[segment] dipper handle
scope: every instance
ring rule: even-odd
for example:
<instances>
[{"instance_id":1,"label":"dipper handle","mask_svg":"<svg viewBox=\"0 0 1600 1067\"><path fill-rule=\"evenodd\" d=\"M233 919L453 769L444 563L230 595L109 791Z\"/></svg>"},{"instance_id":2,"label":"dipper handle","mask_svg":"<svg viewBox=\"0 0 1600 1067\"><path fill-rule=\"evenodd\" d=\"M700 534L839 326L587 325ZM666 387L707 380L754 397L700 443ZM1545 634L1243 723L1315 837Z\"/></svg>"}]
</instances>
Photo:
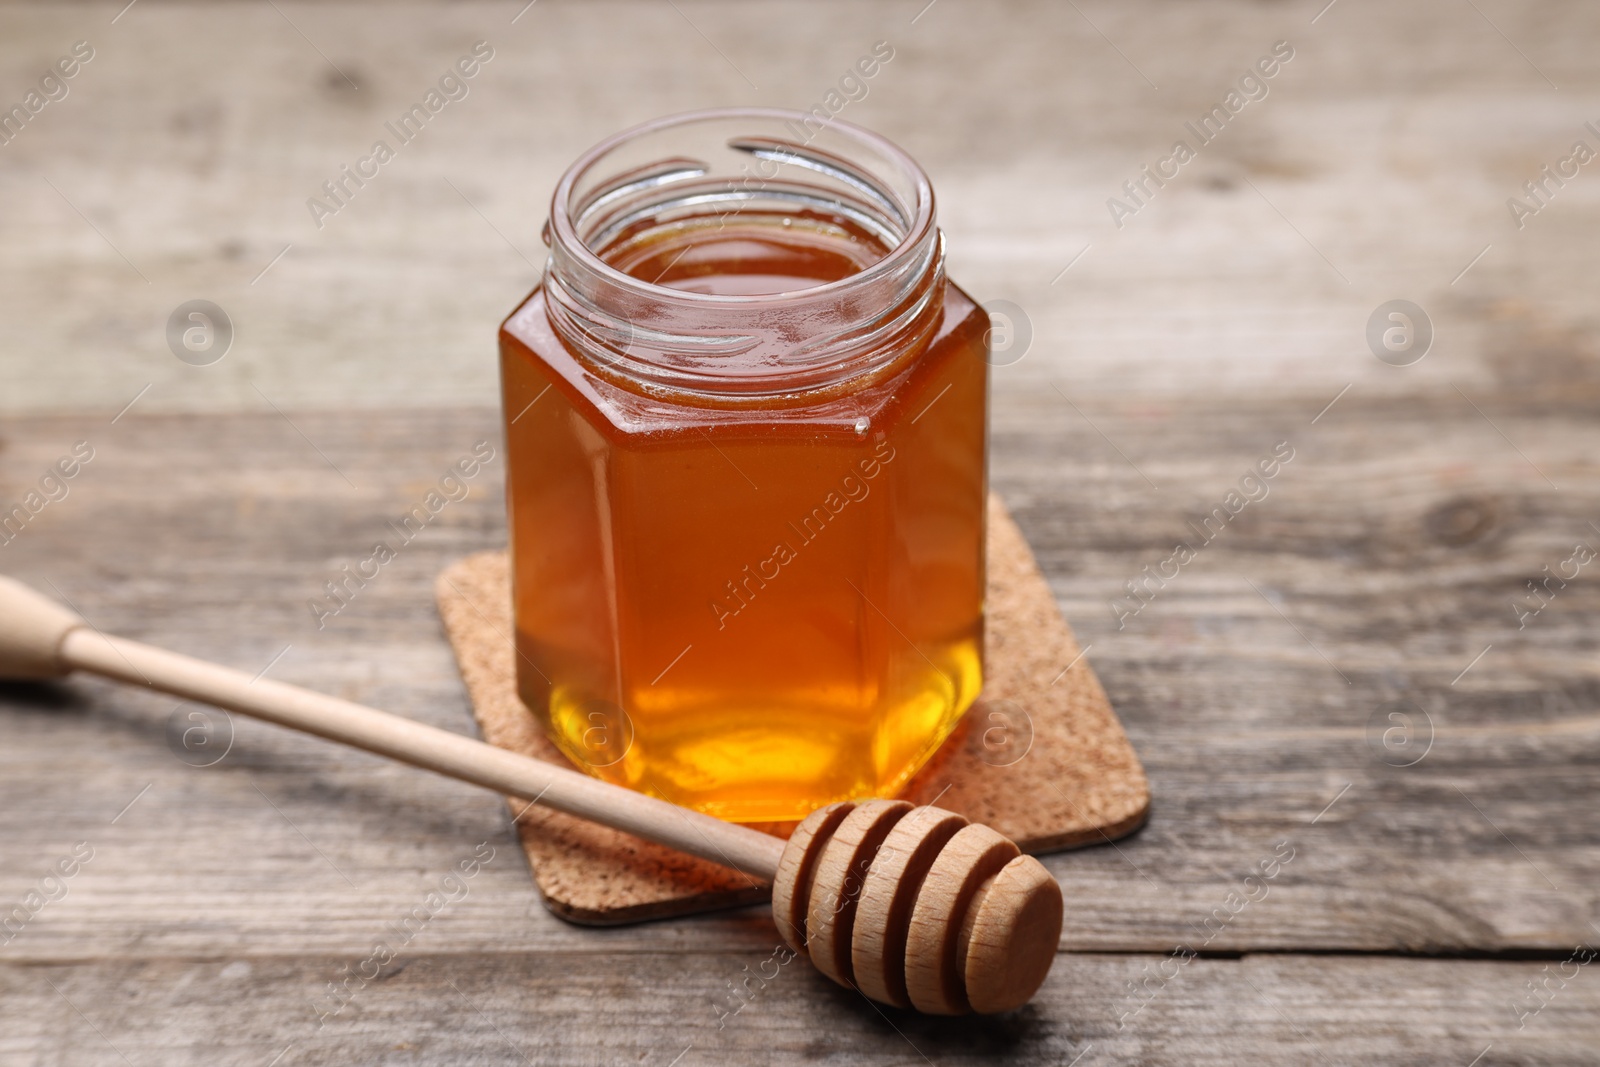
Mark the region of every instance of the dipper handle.
<instances>
[{"instance_id":1,"label":"dipper handle","mask_svg":"<svg viewBox=\"0 0 1600 1067\"><path fill-rule=\"evenodd\" d=\"M0 576L0 678L49 678L80 670L216 706L339 742L572 814L773 882L774 918L784 938L831 979L884 1003L940 1014L1004 1012L1025 1004L1044 982L1056 953L1064 907L1060 885L1040 863L997 832L936 808L915 808L902 801L843 802L813 812L784 844L777 838L412 720L98 632L78 616L16 582Z\"/></svg>"},{"instance_id":2,"label":"dipper handle","mask_svg":"<svg viewBox=\"0 0 1600 1067\"><path fill-rule=\"evenodd\" d=\"M785 843L773 836L689 810L546 762L519 755L452 732L346 701L98 632L73 613L18 582L0 576L0 678L35 679L59 677L80 670L215 706L336 741L605 825L768 881L774 879Z\"/></svg>"}]
</instances>

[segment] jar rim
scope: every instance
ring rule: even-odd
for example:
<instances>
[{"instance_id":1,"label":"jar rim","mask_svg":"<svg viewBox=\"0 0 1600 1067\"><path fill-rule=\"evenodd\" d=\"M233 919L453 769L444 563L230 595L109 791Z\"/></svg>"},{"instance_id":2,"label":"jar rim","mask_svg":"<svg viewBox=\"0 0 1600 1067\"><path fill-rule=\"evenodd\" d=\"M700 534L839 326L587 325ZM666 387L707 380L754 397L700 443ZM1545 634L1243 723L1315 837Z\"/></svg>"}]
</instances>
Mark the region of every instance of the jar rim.
<instances>
[{"instance_id":1,"label":"jar rim","mask_svg":"<svg viewBox=\"0 0 1600 1067\"><path fill-rule=\"evenodd\" d=\"M637 294L691 306L737 308L773 307L827 298L874 281L897 270L923 246L936 222L931 181L916 160L888 138L855 124L831 116L822 127L852 139L883 156L902 172L915 194L914 212L901 239L876 261L844 277L818 285L771 294L747 295L724 295L695 292L649 282L614 267L587 245L579 234L571 212L573 188L599 160L629 141L668 129L706 122L745 119L807 124L818 121L814 113L785 108L736 106L690 110L652 119L605 138L578 157L563 174L553 194L548 226L565 253L606 283Z\"/></svg>"}]
</instances>

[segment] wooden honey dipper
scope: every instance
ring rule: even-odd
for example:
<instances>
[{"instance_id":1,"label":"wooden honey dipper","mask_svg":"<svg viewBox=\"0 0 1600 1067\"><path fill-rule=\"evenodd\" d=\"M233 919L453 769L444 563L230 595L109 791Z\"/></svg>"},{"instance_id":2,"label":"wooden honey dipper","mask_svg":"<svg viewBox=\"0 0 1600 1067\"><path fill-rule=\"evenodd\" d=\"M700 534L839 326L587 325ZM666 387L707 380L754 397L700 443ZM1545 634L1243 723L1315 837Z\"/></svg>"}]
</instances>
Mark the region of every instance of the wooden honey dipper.
<instances>
[{"instance_id":1,"label":"wooden honey dipper","mask_svg":"<svg viewBox=\"0 0 1600 1067\"><path fill-rule=\"evenodd\" d=\"M330 739L574 815L772 882L774 920L785 941L833 980L883 1003L939 1014L1006 1012L1027 1002L1042 984L1056 953L1064 909L1060 886L1042 865L1001 834L949 811L890 800L839 803L814 811L787 841L422 723L102 633L71 611L8 578L0 577L0 679L51 679L80 670L222 708Z\"/></svg>"}]
</instances>

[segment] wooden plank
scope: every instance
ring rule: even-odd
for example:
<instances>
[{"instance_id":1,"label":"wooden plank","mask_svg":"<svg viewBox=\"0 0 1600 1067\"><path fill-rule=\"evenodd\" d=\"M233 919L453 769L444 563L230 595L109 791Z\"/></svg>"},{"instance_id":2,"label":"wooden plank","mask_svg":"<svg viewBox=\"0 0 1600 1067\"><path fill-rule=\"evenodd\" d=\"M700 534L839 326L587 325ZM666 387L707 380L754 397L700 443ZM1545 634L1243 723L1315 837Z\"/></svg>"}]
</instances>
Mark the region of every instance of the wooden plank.
<instances>
[{"instance_id":1,"label":"wooden plank","mask_svg":"<svg viewBox=\"0 0 1600 1067\"><path fill-rule=\"evenodd\" d=\"M409 952L382 967L362 967L366 954L113 960L76 965L0 966L0 997L9 1007L0 1053L7 1061L112 1064L278 1064L373 1062L456 1064L790 1064L828 1062L918 1063L1125 1064L1171 1067L1249 1063L1387 1063L1591 1065L1600 993L1592 965L1284 956L1179 961L1161 956L1063 955L1034 1003L1011 1015L992 1019L944 1019L873 1007L858 994L833 985L802 962L770 963L768 946L740 954L701 952L620 954L598 951L454 955ZM327 985L348 979L348 992L335 999Z\"/></svg>"},{"instance_id":2,"label":"wooden plank","mask_svg":"<svg viewBox=\"0 0 1600 1067\"><path fill-rule=\"evenodd\" d=\"M1589 938L1582 886L1596 874L1596 837L1584 816L1557 814L1567 800L1589 795L1600 736L1595 663L1584 651L1600 605L1600 589L1576 579L1522 632L1511 606L1542 566L1567 559L1576 540L1600 546L1589 520L1597 513L1596 427L1589 401L1483 400L1485 419L1457 393L1380 396L1355 390L1312 426L1325 401L1096 407L1090 417L1158 487L1153 489L1065 403L1008 396L998 418L996 479L1039 555L1149 769L1156 799L1149 829L1096 874L1114 880L1138 865L1144 874L1127 887L1146 932L1180 940L1208 904L1170 883L1205 884L1207 866L1239 876L1277 839L1303 843L1304 868L1284 872L1282 913L1322 927L1305 941L1349 948L1453 949ZM1191 527L1279 440L1298 449L1261 499L1206 545ZM1143 568L1168 558L1178 540L1197 544L1197 556L1120 630L1111 606ZM1276 918L1252 918L1239 946L1277 944ZM1385 732L1407 721L1415 727L1413 750L1383 743ZM1563 488L1543 483L1518 448Z\"/></svg>"},{"instance_id":3,"label":"wooden plank","mask_svg":"<svg viewBox=\"0 0 1600 1067\"><path fill-rule=\"evenodd\" d=\"M0 157L0 506L20 499L76 440L92 441L97 458L0 553L0 569L57 585L100 625L469 731L470 718L429 606L428 584L444 561L503 541L496 479L485 477L319 631L307 604L496 424L491 328L535 278L547 191L564 165L600 136L665 110L738 102L807 107L876 39L892 41L897 57L845 116L882 130L925 162L939 191L953 274L982 299L1013 299L1033 320L1032 350L996 375L994 473L1145 759L1157 801L1150 828L1131 841L1049 860L1069 891L1066 948L1541 953L1544 963L1284 956L1193 960L1130 1020L1128 987L1175 965L1153 955L1066 956L1033 1008L994 1024L882 1016L793 965L721 1032L711 1003L771 952L772 928L758 911L599 933L573 930L541 911L495 798L246 722L215 767L188 767L166 744L170 704L92 684L0 691L0 907L21 901L83 840L95 854L0 950L0 1058L32 1063L337 1062L787 1062L803 1059L1171 1063L1435 1061L1458 1064L1591 1063L1597 988L1586 967L1518 1031L1528 987L1593 935L1588 897L1600 864L1592 815L1600 729L1593 641L1600 605L1586 569L1519 630L1528 581L1600 537L1594 464L1600 371L1589 278L1600 188L1585 174L1518 230L1504 201L1566 151L1600 103L1593 4L1340 4L1325 11L1251 3L902 5L542 3L522 15L497 3L219 5L135 5L0 5L0 103L9 106L73 40L92 39L97 57ZM493 40L497 57L463 100L321 231L304 202L477 38ZM1278 38L1297 50L1272 90L1120 230L1105 203ZM482 843L497 854L354 1005L319 1031L309 1002ZM1298 450L1280 476L1120 629L1111 605L1278 440ZM1361 333L1374 306L1400 295L1425 306L1439 337L1428 359L1403 370L1373 360ZM239 329L229 357L206 369L175 361L162 333L173 307L198 296L222 303ZM1394 742L1395 713L1433 731L1425 757Z\"/></svg>"},{"instance_id":4,"label":"wooden plank","mask_svg":"<svg viewBox=\"0 0 1600 1067\"><path fill-rule=\"evenodd\" d=\"M1077 391L1182 397L1200 391L1277 393L1292 384L1333 392L1351 380L1382 386L1394 372L1367 355L1361 332L1379 303L1404 296L1428 308L1450 358L1424 361L1412 376L1488 384L1496 375L1504 315L1520 309L1591 339L1588 236L1600 218L1600 183L1580 177L1519 231L1505 201L1565 153L1600 106L1600 73L1590 59L1600 11L1577 0L1531 4L1337 4L1313 24L1316 5L1158 4L940 3L913 22L922 4L651 3L538 4L519 18L501 2L391 4L379 18L362 2L203 5L143 0L113 25L111 7L12 2L0 7L0 100L12 104L74 40L91 40L97 56L4 152L0 222L0 410L118 409L149 383L149 410L269 410L263 396L284 407L489 405L496 397L492 328L529 288L545 255L538 236L556 177L583 149L625 126L668 111L733 103L812 107L878 39L896 55L841 117L880 129L916 155L935 178L955 276L981 299L1009 298L1033 318L1034 349L1015 371L1037 384L1061 376ZM451 104L319 230L305 205L480 38L497 50L462 101ZM1297 50L1270 88L1119 230L1106 206L1280 38ZM180 302L199 297L221 304L239 330L233 354L204 370L182 365L166 350L165 322Z\"/></svg>"},{"instance_id":5,"label":"wooden plank","mask_svg":"<svg viewBox=\"0 0 1600 1067\"><path fill-rule=\"evenodd\" d=\"M1593 824L1596 670L1584 653L1600 599L1577 579L1520 635L1507 603L1599 513L1594 418L1574 403L1554 427L1514 404L1484 410L1564 487L1556 493L1458 396L1384 399L1353 392L1313 427L1304 425L1323 403L1091 407L1090 424L1062 402L1005 389L996 401L995 473L1147 764L1156 798L1150 826L1127 843L1050 859L1072 899L1063 944L1074 949L1154 949L1209 936L1211 949L1554 950L1591 937L1585 901L1600 862ZM495 424L489 411L327 415L262 417L7 420L0 486L11 500L80 435L100 449L63 499L1 551L5 570L42 585L47 578L104 629L257 670L289 645L272 674L462 731L472 725L431 605L429 584L443 563L503 538L494 464L465 501L451 505L321 632L307 604ZM222 939L243 954L358 948L372 936L374 917L402 911L479 841L511 844L500 804L469 789L264 727L240 722L235 750L213 769L186 767L166 747L167 703L79 681L64 696L6 691L0 754L0 900L17 898L77 839L105 844L78 884L0 952L13 959L79 958L132 951L204 955ZM1106 602L1279 439L1300 449L1271 487L1120 632ZM540 911L525 869L495 863L468 901L442 919L458 951L557 948L585 939ZM1388 766L1368 743L1368 721L1414 698L1433 719L1435 746L1414 768ZM1262 902L1220 927L1213 913L1283 840L1297 850ZM770 933L757 910L692 926L706 948L750 949ZM613 932L606 944L645 949L682 945L690 930L673 924ZM1464 543L1439 516L1478 500L1494 519ZM1163 490L1150 489L1094 427L1116 442ZM151 782L151 790L113 826L108 820ZM1453 686L1449 683L1489 643L1496 646Z\"/></svg>"}]
</instances>

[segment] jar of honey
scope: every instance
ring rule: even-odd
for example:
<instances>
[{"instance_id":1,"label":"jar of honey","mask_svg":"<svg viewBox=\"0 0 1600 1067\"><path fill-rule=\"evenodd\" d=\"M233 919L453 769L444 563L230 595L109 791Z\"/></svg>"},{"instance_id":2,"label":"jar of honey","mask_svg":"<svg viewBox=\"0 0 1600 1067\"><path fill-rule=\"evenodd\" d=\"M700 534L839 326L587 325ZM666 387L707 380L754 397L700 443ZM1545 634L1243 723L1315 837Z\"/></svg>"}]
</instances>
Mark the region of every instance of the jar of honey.
<instances>
[{"instance_id":1,"label":"jar of honey","mask_svg":"<svg viewBox=\"0 0 1600 1067\"><path fill-rule=\"evenodd\" d=\"M613 137L584 154L559 181L544 234L551 253L543 280L500 329L519 695L570 759L592 774L732 821L789 821L833 800L894 795L947 737L982 685L989 317L946 277L932 189L920 166L887 140L847 123L771 109L722 109L662 118Z\"/></svg>"}]
</instances>

